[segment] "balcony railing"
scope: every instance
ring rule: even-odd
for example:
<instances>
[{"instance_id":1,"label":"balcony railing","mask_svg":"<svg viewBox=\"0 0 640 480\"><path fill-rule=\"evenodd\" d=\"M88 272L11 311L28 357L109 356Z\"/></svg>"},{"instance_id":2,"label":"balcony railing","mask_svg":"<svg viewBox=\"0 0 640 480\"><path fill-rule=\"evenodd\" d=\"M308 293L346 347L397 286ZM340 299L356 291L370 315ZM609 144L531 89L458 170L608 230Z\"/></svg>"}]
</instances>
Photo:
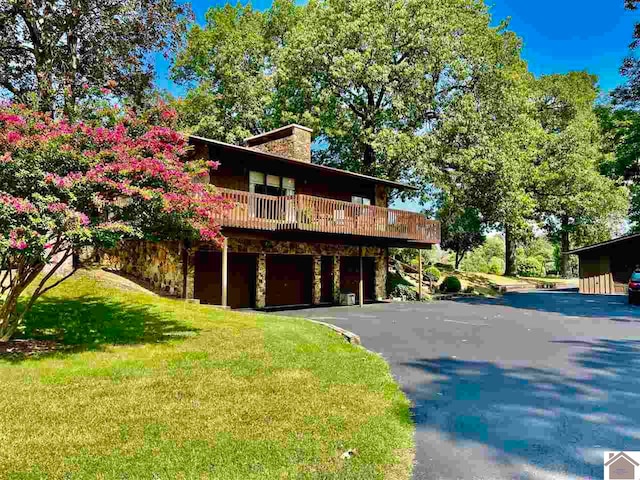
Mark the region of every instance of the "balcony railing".
<instances>
[{"instance_id":1,"label":"balcony railing","mask_svg":"<svg viewBox=\"0 0 640 480\"><path fill-rule=\"evenodd\" d=\"M403 239L434 244L440 242L440 227L439 222L427 219L424 215L405 211L373 206L367 206L336 200L299 194L279 197L234 190L218 188L223 197L234 204L221 220L222 226L263 230L299 230L317 232Z\"/></svg>"}]
</instances>

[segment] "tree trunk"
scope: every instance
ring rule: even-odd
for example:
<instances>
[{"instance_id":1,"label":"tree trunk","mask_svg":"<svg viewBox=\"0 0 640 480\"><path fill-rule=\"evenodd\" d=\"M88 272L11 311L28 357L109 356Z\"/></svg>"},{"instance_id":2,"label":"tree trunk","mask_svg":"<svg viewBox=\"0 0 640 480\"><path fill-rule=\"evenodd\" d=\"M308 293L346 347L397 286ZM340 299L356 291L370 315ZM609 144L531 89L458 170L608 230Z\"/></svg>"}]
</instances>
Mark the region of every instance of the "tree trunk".
<instances>
[{"instance_id":1,"label":"tree trunk","mask_svg":"<svg viewBox=\"0 0 640 480\"><path fill-rule=\"evenodd\" d=\"M10 340L17 330L26 314L32 305L37 292L33 292L31 299L22 311L18 312L18 304L21 295L43 270L45 266L43 262L32 267L19 267L9 289L5 301L0 306L0 341L6 341Z\"/></svg>"},{"instance_id":2,"label":"tree trunk","mask_svg":"<svg viewBox=\"0 0 640 480\"><path fill-rule=\"evenodd\" d=\"M0 309L0 341L8 341L15 333L19 325L20 317L17 312L17 306L19 297L23 290L22 288L15 288L10 291L5 301Z\"/></svg>"},{"instance_id":3,"label":"tree trunk","mask_svg":"<svg viewBox=\"0 0 640 480\"><path fill-rule=\"evenodd\" d=\"M372 167L375 163L376 159L375 156L375 152L373 146L369 144L365 145L363 162L365 171L364 173L369 174L374 173L371 171Z\"/></svg>"},{"instance_id":4,"label":"tree trunk","mask_svg":"<svg viewBox=\"0 0 640 480\"><path fill-rule=\"evenodd\" d=\"M561 240L560 275L563 278L570 278L569 265L569 256L564 253L570 251L569 224L569 219L565 214L562 218Z\"/></svg>"},{"instance_id":5,"label":"tree trunk","mask_svg":"<svg viewBox=\"0 0 640 480\"><path fill-rule=\"evenodd\" d=\"M52 76L51 72L45 67L40 69L36 65L37 86L38 110L43 113L49 113L53 116L55 112L55 95Z\"/></svg>"},{"instance_id":6,"label":"tree trunk","mask_svg":"<svg viewBox=\"0 0 640 480\"><path fill-rule=\"evenodd\" d=\"M516 262L516 251L517 245L510 228L507 225L505 228L505 245L506 249L505 254L505 276L513 276L517 275Z\"/></svg>"},{"instance_id":7,"label":"tree trunk","mask_svg":"<svg viewBox=\"0 0 640 480\"><path fill-rule=\"evenodd\" d=\"M78 39L75 30L76 23L74 18L78 16L79 8L77 4L77 0L73 0L71 4L72 15L74 19L67 33L67 45L69 57L69 62L66 64L64 94L64 112L72 122L75 114L76 100L76 76L78 69Z\"/></svg>"}]
</instances>

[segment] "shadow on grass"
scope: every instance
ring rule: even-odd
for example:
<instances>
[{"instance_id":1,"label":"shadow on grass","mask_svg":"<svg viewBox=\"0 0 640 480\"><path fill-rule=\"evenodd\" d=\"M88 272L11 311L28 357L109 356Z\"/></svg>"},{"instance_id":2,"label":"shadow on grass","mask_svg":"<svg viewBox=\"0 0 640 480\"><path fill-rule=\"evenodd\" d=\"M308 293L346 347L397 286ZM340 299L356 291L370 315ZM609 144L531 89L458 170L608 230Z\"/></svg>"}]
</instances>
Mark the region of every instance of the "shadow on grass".
<instances>
[{"instance_id":1,"label":"shadow on grass","mask_svg":"<svg viewBox=\"0 0 640 480\"><path fill-rule=\"evenodd\" d=\"M602 450L627 450L638 445L640 417L640 383L636 381L640 374L640 340L593 339L588 341L558 340L553 342L570 347L572 368L565 370L525 367L509 367L492 362L459 360L448 358L425 358L406 364L431 376L431 380L415 388L409 395L415 404L414 417L418 429L433 430L441 433L448 448L477 444L486 446L496 462L505 465L529 464L550 472L562 472L569 478L602 478Z\"/></svg>"},{"instance_id":2,"label":"shadow on grass","mask_svg":"<svg viewBox=\"0 0 640 480\"><path fill-rule=\"evenodd\" d=\"M17 346L23 339L41 345L46 342L52 346L50 351L29 352L18 348L16 352L7 356L12 360L20 360L34 357L39 358L55 353L102 349L106 345L118 345L156 343L193 336L198 330L177 321L169 315L149 306L110 301L102 297L89 296L77 299L42 298L36 303L26 317L22 330L16 337Z\"/></svg>"}]
</instances>

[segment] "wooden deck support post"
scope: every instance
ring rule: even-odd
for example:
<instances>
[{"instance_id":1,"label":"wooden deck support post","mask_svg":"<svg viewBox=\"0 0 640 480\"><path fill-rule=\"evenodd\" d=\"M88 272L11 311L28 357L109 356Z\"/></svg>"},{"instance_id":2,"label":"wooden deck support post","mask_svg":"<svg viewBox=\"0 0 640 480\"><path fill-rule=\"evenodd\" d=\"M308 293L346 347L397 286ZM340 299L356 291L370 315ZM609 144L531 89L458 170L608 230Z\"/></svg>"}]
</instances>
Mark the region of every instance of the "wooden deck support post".
<instances>
[{"instance_id":1,"label":"wooden deck support post","mask_svg":"<svg viewBox=\"0 0 640 480\"><path fill-rule=\"evenodd\" d=\"M223 307L228 307L228 240L226 237L223 242L222 253L222 274L221 278L222 288L221 303Z\"/></svg>"},{"instance_id":2,"label":"wooden deck support post","mask_svg":"<svg viewBox=\"0 0 640 480\"><path fill-rule=\"evenodd\" d=\"M364 292L363 269L363 264L362 247L360 247L359 250L359 276L360 274L359 283L359 306L363 308L364 302Z\"/></svg>"},{"instance_id":3,"label":"wooden deck support post","mask_svg":"<svg viewBox=\"0 0 640 480\"><path fill-rule=\"evenodd\" d=\"M422 249L418 248L418 258L419 262L418 271L419 280L418 287L418 297L419 301L422 301L423 297L423 282L422 261Z\"/></svg>"}]
</instances>

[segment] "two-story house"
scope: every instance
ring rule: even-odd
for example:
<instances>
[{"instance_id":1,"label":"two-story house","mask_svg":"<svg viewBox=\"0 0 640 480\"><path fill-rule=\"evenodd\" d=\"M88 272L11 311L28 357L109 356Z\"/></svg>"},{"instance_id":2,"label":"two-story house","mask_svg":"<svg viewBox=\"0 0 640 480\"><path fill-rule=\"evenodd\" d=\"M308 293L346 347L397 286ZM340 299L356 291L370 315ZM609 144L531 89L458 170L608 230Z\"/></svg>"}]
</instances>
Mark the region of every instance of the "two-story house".
<instances>
[{"instance_id":1,"label":"two-story house","mask_svg":"<svg viewBox=\"0 0 640 480\"><path fill-rule=\"evenodd\" d=\"M220 161L220 166L208 179L234 207L220 219L226 239L222 248L206 244L192 246L188 250L179 244L133 245L111 258L112 265L131 274L144 278L156 287L186 298L194 298L203 303L240 308L253 308L337 303L340 293L354 293L359 301L387 299L386 282L390 247L429 248L440 240L440 225L420 214L387 208L392 190L412 190L408 185L311 163L311 129L296 125L289 126L246 139L244 147L194 136L190 138L194 157Z\"/></svg>"}]
</instances>

